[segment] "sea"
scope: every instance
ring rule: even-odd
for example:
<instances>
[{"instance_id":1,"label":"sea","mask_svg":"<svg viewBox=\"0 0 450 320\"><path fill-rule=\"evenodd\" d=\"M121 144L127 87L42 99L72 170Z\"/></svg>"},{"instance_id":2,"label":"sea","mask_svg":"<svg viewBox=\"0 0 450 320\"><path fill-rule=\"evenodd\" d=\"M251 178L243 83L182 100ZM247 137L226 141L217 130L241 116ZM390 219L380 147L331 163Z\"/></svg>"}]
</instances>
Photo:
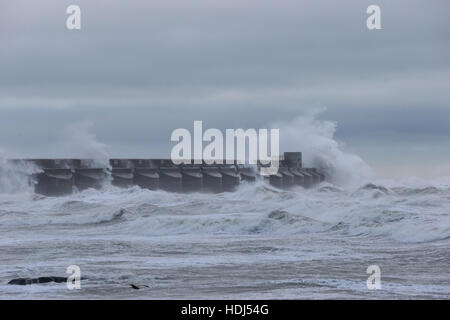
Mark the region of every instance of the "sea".
<instances>
[{"instance_id":1,"label":"sea","mask_svg":"<svg viewBox=\"0 0 450 320\"><path fill-rule=\"evenodd\" d=\"M357 186L347 187L325 182L308 189L298 187L287 190L278 189L263 182L243 183L235 192L182 194L147 190L136 187L121 189L106 183L101 190L90 189L60 197L48 197L34 194L31 187L10 188L14 183L10 181L0 193L0 299L446 299L450 298L450 179L428 180L411 178L399 180L376 180ZM68 277L67 267L78 266L82 277L79 289L69 289L66 283L33 284L24 286L7 284L11 279L56 276ZM378 271L378 289L373 286L373 265Z\"/></svg>"}]
</instances>

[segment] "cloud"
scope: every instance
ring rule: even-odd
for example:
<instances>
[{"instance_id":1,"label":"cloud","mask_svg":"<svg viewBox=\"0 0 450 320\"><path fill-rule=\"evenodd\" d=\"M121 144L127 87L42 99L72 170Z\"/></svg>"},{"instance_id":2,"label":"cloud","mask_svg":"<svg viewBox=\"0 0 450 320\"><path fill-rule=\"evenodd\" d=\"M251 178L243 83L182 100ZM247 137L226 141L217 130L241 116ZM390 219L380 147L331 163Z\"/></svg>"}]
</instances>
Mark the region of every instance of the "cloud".
<instances>
[{"instance_id":1,"label":"cloud","mask_svg":"<svg viewBox=\"0 0 450 320\"><path fill-rule=\"evenodd\" d=\"M435 141L448 141L450 130L443 121L450 102L448 90L450 84L449 1L437 0L430 3L417 0L377 1L382 11L382 30L370 31L366 28L366 8L372 1L297 1L292 0L270 1L208 1L204 0L182 1L99 1L77 0L83 14L81 31L70 31L65 28L66 9L73 1L42 1L3 0L0 5L0 145L16 154L33 156L49 154L63 129L75 122L92 121L99 140L109 145L111 155L120 156L143 155L166 155L170 149L169 138L173 128L189 127L193 120L203 120L206 126L219 128L258 127L275 120L287 121L312 106L327 106L326 117L338 121L336 137L345 140L348 146L364 156L375 157L373 150L387 154L390 148L411 148L411 136L425 144Z\"/></svg>"}]
</instances>

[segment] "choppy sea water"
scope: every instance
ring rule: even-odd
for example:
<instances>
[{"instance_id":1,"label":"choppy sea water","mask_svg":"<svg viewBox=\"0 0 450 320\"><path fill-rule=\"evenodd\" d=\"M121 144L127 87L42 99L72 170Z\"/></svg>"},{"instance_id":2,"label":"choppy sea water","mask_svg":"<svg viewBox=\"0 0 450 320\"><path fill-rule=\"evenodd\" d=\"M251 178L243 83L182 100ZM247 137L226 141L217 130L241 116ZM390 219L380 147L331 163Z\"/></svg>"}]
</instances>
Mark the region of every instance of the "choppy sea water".
<instances>
[{"instance_id":1,"label":"choppy sea water","mask_svg":"<svg viewBox=\"0 0 450 320\"><path fill-rule=\"evenodd\" d=\"M102 190L89 190L63 197L45 197L26 192L0 194L0 299L208 299L222 298L243 299L335 299L373 299L390 298L397 299L450 299L450 183L413 182L387 182L365 187L346 189L324 183L311 189L279 190L263 183L243 184L236 192L217 194L181 194L144 190L137 187L121 189L106 185ZM24 286L8 285L9 280L20 277L65 276L68 265L79 265L83 278L80 290L68 290L64 283L37 284ZM366 285L368 265L378 265L381 270L381 290L369 290ZM129 284L148 285L139 290L132 289Z\"/></svg>"}]
</instances>

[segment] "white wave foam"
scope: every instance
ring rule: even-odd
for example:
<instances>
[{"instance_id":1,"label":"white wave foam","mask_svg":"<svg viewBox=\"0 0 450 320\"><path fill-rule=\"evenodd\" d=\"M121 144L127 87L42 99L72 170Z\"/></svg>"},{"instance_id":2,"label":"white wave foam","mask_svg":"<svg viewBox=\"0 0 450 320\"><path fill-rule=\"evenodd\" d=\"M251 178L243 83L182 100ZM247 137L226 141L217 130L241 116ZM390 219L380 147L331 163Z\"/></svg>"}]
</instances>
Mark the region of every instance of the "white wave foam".
<instances>
[{"instance_id":1,"label":"white wave foam","mask_svg":"<svg viewBox=\"0 0 450 320\"><path fill-rule=\"evenodd\" d=\"M383 237L402 242L419 242L436 241L450 237L450 219L448 213L450 202L450 192L443 190L402 194L393 189L375 188L359 188L355 191L343 189L333 188L327 183L312 189L297 188L288 191L280 190L261 182L254 184L244 184L234 193L210 194L197 193L183 194L144 190L137 187L121 189L109 185L100 190L91 189L65 197L53 198L42 197L35 200L29 195L3 195L0 199L2 206L0 220L3 225L16 226L71 225L75 228L84 228L88 225L99 224L111 232L146 237L182 235L210 235L231 234L251 236L260 234L284 236L315 233L332 234L344 236L368 236ZM116 221L121 223L107 224Z\"/></svg>"},{"instance_id":2,"label":"white wave foam","mask_svg":"<svg viewBox=\"0 0 450 320\"><path fill-rule=\"evenodd\" d=\"M327 173L329 179L334 183L340 185L361 185L368 182L373 179L373 173L369 166L358 156L353 154L347 153L342 150L342 145L335 140L334 136L337 127L337 123L332 121L318 119L318 116L326 109L312 109L304 115L296 117L290 121L283 121L272 124L271 127L280 129L280 146L282 151L297 150L302 151L303 157L303 161L306 166L319 168Z\"/></svg>"},{"instance_id":3,"label":"white wave foam","mask_svg":"<svg viewBox=\"0 0 450 320\"><path fill-rule=\"evenodd\" d=\"M0 193L28 193L33 191L32 184L30 179L31 175L40 171L41 170L31 163L23 161L12 162L8 160L4 151L0 149Z\"/></svg>"},{"instance_id":4,"label":"white wave foam","mask_svg":"<svg viewBox=\"0 0 450 320\"><path fill-rule=\"evenodd\" d=\"M60 140L55 150L58 150L58 154L53 156L67 158L71 158L94 159L92 166L109 167L109 153L107 152L108 146L98 140L96 136L93 132L94 124L89 121L83 121L74 123L67 127L63 132Z\"/></svg>"}]
</instances>

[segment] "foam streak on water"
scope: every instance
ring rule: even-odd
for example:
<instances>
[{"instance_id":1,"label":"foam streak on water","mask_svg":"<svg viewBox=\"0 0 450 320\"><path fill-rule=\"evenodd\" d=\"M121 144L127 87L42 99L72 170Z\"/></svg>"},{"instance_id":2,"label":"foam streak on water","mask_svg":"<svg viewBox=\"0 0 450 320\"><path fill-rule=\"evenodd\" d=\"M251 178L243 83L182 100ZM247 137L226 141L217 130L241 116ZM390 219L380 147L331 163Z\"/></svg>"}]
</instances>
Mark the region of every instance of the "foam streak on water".
<instances>
[{"instance_id":1,"label":"foam streak on water","mask_svg":"<svg viewBox=\"0 0 450 320\"><path fill-rule=\"evenodd\" d=\"M382 186L376 184L345 190L326 183L309 190L301 188L283 191L261 183L254 185L243 184L237 192L218 194L177 194L133 188L121 189L108 186L101 190L90 190L59 198L35 196L31 192L0 194L0 298L15 298L153 298L313 298L450 298L450 250L450 184L425 182L421 184L385 182ZM45 284L25 286L6 285L8 281L16 277L65 276L66 267L73 264L79 265L86 280L82 282L82 289L69 291L64 284ZM382 290L372 291L366 288L366 268L373 264L379 265L382 272ZM150 285L150 289L132 290L129 283Z\"/></svg>"}]
</instances>

